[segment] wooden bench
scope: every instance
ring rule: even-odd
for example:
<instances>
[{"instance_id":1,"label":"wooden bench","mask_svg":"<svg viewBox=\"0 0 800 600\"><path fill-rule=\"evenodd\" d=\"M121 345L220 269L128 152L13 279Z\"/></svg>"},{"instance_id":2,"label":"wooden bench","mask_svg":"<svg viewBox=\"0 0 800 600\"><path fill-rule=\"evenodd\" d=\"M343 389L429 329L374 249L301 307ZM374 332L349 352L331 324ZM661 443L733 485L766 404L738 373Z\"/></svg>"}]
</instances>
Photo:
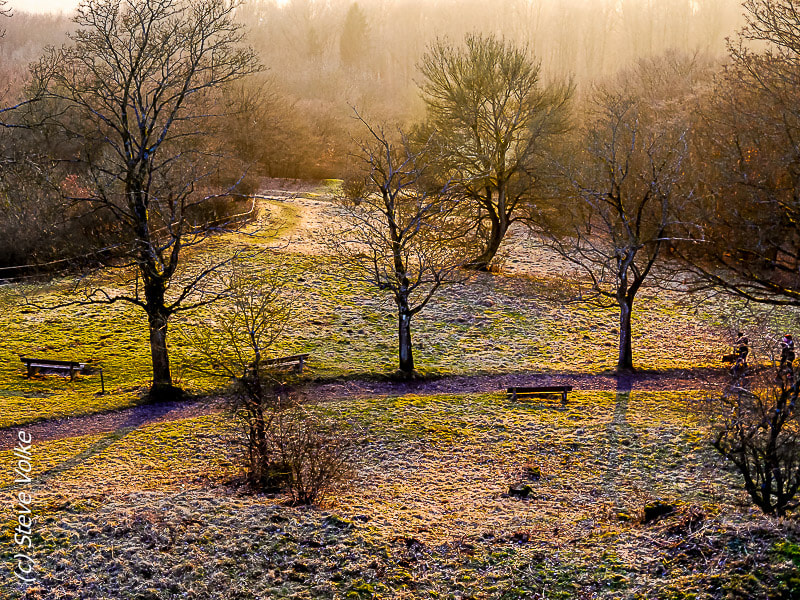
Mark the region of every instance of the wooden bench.
<instances>
[{"instance_id":1,"label":"wooden bench","mask_svg":"<svg viewBox=\"0 0 800 600\"><path fill-rule=\"evenodd\" d=\"M298 373L302 373L305 360L306 360L309 354L299 354L290 356L263 360L265 365L270 365L277 366L294 364Z\"/></svg>"},{"instance_id":2,"label":"wooden bench","mask_svg":"<svg viewBox=\"0 0 800 600\"><path fill-rule=\"evenodd\" d=\"M26 365L27 373L27 377L29 378L43 370L56 372L58 374L69 374L71 380L74 380L75 374L80 372L85 368L86 364L72 361L65 361L37 358L20 357L20 360Z\"/></svg>"},{"instance_id":3,"label":"wooden bench","mask_svg":"<svg viewBox=\"0 0 800 600\"><path fill-rule=\"evenodd\" d=\"M515 401L519 399L524 398L541 395L558 394L562 395L562 404L566 404L567 400L567 393L573 390L573 386L564 385L558 386L517 387L511 387L507 388L507 396L509 400Z\"/></svg>"}]
</instances>

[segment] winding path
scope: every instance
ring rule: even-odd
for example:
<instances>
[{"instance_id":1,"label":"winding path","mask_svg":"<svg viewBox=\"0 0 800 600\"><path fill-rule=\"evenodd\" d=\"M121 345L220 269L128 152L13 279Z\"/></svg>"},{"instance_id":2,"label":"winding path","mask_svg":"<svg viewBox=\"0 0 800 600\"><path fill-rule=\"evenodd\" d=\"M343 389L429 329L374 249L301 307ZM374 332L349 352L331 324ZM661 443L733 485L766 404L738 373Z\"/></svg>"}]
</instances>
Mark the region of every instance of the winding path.
<instances>
[{"instance_id":1,"label":"winding path","mask_svg":"<svg viewBox=\"0 0 800 600\"><path fill-rule=\"evenodd\" d=\"M330 401L351 398L399 396L410 394L428 395L449 394L468 394L497 392L511 386L564 384L573 386L578 390L601 391L677 391L705 389L711 391L719 389L725 383L724 370L699 369L656 372L640 372L624 375L568 373L522 373L499 375L450 376L432 380L387 381L342 380L317 384L309 383L303 390L306 396L316 401ZM226 401L220 397L208 397L193 400L146 404L104 413L55 419L0 429L0 451L15 446L18 430L23 428L39 442L132 429L156 423L174 421L223 412Z\"/></svg>"}]
</instances>

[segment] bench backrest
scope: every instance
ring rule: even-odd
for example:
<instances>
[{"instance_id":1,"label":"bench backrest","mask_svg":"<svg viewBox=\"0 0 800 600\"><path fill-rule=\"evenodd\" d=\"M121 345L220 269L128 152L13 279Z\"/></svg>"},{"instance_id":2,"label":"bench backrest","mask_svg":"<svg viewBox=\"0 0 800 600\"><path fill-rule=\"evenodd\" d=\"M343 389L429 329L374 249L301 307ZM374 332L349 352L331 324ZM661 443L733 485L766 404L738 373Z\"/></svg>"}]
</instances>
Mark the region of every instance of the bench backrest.
<instances>
[{"instance_id":1,"label":"bench backrest","mask_svg":"<svg viewBox=\"0 0 800 600\"><path fill-rule=\"evenodd\" d=\"M20 357L21 362L25 363L27 365L34 363L44 366L45 365L50 365L55 367L59 366L68 367L80 368L82 363L74 361L63 361L47 359Z\"/></svg>"},{"instance_id":2,"label":"bench backrest","mask_svg":"<svg viewBox=\"0 0 800 600\"><path fill-rule=\"evenodd\" d=\"M560 392L568 392L573 390L573 386L565 385L561 386L549 386L527 387L511 387L507 389L508 394L519 393L527 393Z\"/></svg>"}]
</instances>

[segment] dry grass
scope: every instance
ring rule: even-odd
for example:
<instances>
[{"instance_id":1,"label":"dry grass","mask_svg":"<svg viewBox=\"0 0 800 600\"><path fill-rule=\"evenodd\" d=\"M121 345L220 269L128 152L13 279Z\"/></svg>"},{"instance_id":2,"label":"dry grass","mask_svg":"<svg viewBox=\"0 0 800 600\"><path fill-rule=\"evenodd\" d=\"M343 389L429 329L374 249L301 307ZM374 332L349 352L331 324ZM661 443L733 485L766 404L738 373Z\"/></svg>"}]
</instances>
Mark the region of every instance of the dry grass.
<instances>
[{"instance_id":1,"label":"dry grass","mask_svg":"<svg viewBox=\"0 0 800 600\"><path fill-rule=\"evenodd\" d=\"M221 413L35 444L34 509L38 517L34 542L38 582L23 594L12 578L14 497L12 452L0 452L0 501L5 506L0 531L0 598L398 598L554 599L563 598L800 598L800 533L793 521L770 520L752 510L735 477L708 446L693 407L704 391L660 392L582 390L572 393L567 408L548 402L510 404L501 394L373 396L328 401L312 409L350 429L359 439L359 471L350 488L321 510L285 507L285 498L246 494L238 484L242 472L226 441L228 426ZM522 258L509 257L507 274L480 276L469 284L448 290L414 322L416 361L426 373L603 372L614 365L616 312L559 301L558 265L529 247ZM0 287L0 321L7 341L0 350L0 427L62 415L91 413L133 405L147 384L148 361L142 317L127 308L65 309L46 313L19 307L18 288ZM310 379L385 375L395 370L393 309L358 282L347 281L328 257L316 251L315 235L331 211L323 196L308 195L289 204L273 202L270 209L284 216L285 226L277 240L261 227L213 240L193 261L248 245L275 246L292 234L302 238L304 254L291 246L257 259L264 268L286 268L297 284L299 319L275 353L311 352ZM721 305L695 308L676 296L651 292L640 299L635 325L635 360L640 367L657 370L714 365L723 347L722 318L730 309ZM108 395L96 396L98 377L23 379L16 352L90 360L105 369ZM225 384L190 372L193 351L172 338L175 371L192 391L204 394ZM673 513L645 524L644 506L657 500L673 505ZM66 281L26 289L50 299L69 293ZM525 499L509 494L511 486L531 488Z\"/></svg>"},{"instance_id":2,"label":"dry grass","mask_svg":"<svg viewBox=\"0 0 800 600\"><path fill-rule=\"evenodd\" d=\"M237 465L226 456L225 427L216 415L86 438L51 442L36 446L35 509L39 517L35 547L41 584L28 590L28 598L266 598L685 598L791 598L797 584L798 530L790 523L763 518L749 509L734 480L705 442L691 411L697 393L583 391L572 395L567 409L548 402L511 404L497 395L380 397L324 403L315 410L361 433L359 474L348 492L323 509L294 509L283 505L284 498L242 495L233 482L240 473ZM649 524L642 521L644 506L656 498L675 506L675 512ZM524 481L533 489L527 499L508 496L509 485ZM0 595L11 596L14 588L5 561ZM4 557L12 552L7 524L2 539ZM10 506L12 489L5 488L2 501Z\"/></svg>"}]
</instances>

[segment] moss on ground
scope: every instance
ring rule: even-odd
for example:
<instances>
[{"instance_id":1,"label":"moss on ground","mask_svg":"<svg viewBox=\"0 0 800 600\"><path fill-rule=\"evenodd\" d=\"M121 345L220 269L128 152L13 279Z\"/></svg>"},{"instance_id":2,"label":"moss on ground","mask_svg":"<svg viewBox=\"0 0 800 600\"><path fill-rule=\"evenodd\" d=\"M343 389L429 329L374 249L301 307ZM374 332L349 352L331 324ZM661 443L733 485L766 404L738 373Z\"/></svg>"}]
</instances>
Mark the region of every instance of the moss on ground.
<instances>
[{"instance_id":1,"label":"moss on ground","mask_svg":"<svg viewBox=\"0 0 800 600\"><path fill-rule=\"evenodd\" d=\"M28 590L27 598L343 598L793 598L800 592L797 553L800 536L792 523L764 518L751 510L735 476L709 448L694 409L703 392L575 391L566 408L552 402L510 403L500 394L349 398L312 407L357 434L361 465L353 486L324 510L287 508L281 498L243 494L234 482L241 473L228 441L231 425L219 414L35 444L34 508L39 518L34 547L40 582ZM23 304L20 292L47 304L70 298L72 281L59 280L44 284L0 287L0 325L6 337L0 352L0 428L48 418L118 409L138 403L148 384L149 360L144 316L131 307L72 307L43 312ZM521 371L599 373L613 368L616 352L616 310L563 302L560 275L546 269L540 275L477 275L471 282L444 290L412 324L417 367L429 374L515 373ZM310 352L306 378L377 377L396 369L395 317L391 303L361 282L350 280L332 258L281 247L305 216L292 205L272 201L272 214L237 233L216 237L187 254L186 272L237 250L279 249L251 256L255 268L283 271L293 284L297 318L272 352L276 355ZM725 343L731 305L720 303L694 307L676 294L641 292L634 321L635 363L645 369L666 370L716 365ZM25 378L17 353L83 360L104 369L107 394L99 396L99 376ZM172 360L179 383L198 395L219 391L227 382L194 372L195 352L171 335ZM18 591L9 570L14 550L10 519L4 515L0 535L0 597L14 597ZM0 451L0 503L14 507L13 454ZM655 501L669 505L673 511L652 522L643 521L644 506ZM211 308L175 322L171 331L214 316ZM99 283L115 286L118 279L100 273ZM265 225L277 219L284 223L277 235Z\"/></svg>"}]
</instances>

